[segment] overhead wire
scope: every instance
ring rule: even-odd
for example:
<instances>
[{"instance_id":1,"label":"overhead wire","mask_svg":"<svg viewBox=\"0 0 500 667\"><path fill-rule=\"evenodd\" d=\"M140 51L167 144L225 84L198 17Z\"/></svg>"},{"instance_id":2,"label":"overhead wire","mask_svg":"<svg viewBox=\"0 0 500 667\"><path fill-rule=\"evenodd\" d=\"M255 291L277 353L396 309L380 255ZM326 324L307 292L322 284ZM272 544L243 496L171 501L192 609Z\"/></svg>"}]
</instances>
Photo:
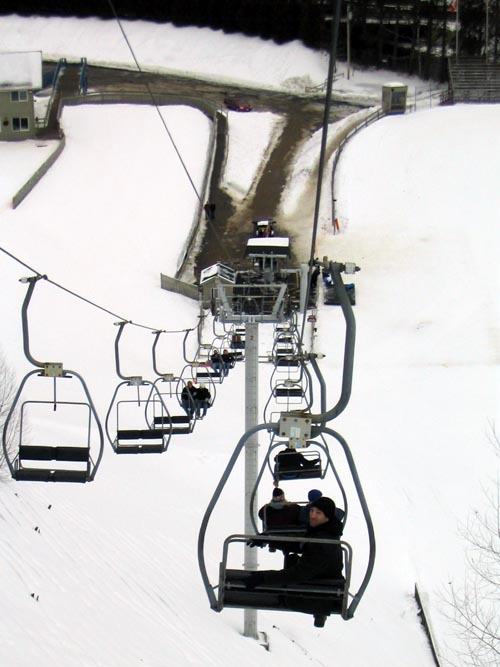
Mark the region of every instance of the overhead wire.
<instances>
[{"instance_id":1,"label":"overhead wire","mask_svg":"<svg viewBox=\"0 0 500 667\"><path fill-rule=\"evenodd\" d=\"M144 76L144 82L155 108L168 135L174 149L189 180L192 187L199 201L201 201L201 198L192 179L185 163L182 158L181 154L177 147L172 135L169 130L165 120L155 99L155 97L147 78ZM121 21L116 11L114 4L112 0L107 0L114 17L118 25L129 50L133 58L138 71L142 74L145 75L136 56L133 48L124 29ZM217 242L223 255L229 260L231 256L223 243L217 230L214 225L208 225L212 221L208 220L206 225L212 227L211 233Z\"/></svg>"},{"instance_id":2,"label":"overhead wire","mask_svg":"<svg viewBox=\"0 0 500 667\"><path fill-rule=\"evenodd\" d=\"M314 268L314 264L321 197L321 193L323 182L323 176L325 164L326 149L333 83L334 74L335 70L341 7L342 0L332 0L332 4L335 4L335 11L332 20L331 44L326 89L319 163L315 204L308 270L308 277L305 304L300 335L301 345L303 342L307 317L307 307L309 303L311 288L311 276Z\"/></svg>"},{"instance_id":3,"label":"overhead wire","mask_svg":"<svg viewBox=\"0 0 500 667\"><path fill-rule=\"evenodd\" d=\"M156 332L160 331L167 334L184 333L188 331L193 331L196 327L178 330L170 330L160 329L157 327L153 327L133 321L127 318L115 313L109 309L87 298L51 279L45 274L41 273L13 254L3 247L0 246L0 251L33 273L37 278L45 280L49 283L76 298L118 319L122 322L126 322L135 326Z\"/></svg>"},{"instance_id":4,"label":"overhead wire","mask_svg":"<svg viewBox=\"0 0 500 667\"><path fill-rule=\"evenodd\" d=\"M117 13L112 0L107 0L110 8L123 36L134 61L138 71L143 75L145 85L164 128L178 157L181 164L194 192L199 202L201 199L193 180L177 146L157 103L153 92L144 72L141 67L130 42L123 27L120 19Z\"/></svg>"}]
</instances>

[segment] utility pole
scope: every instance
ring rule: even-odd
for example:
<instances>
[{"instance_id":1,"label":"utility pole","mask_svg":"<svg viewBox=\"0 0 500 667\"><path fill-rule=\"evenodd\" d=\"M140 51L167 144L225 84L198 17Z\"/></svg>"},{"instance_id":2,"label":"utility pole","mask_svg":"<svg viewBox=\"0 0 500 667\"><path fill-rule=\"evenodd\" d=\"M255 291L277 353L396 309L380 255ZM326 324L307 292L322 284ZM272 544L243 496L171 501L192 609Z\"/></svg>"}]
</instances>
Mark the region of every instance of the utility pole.
<instances>
[{"instance_id":1,"label":"utility pole","mask_svg":"<svg viewBox=\"0 0 500 667\"><path fill-rule=\"evenodd\" d=\"M245 430L247 431L258 425L258 345L259 327L258 323L246 323L245 344ZM252 534L254 530L250 514L250 500L257 479L258 469L258 435L254 434L246 441L245 448L245 534ZM256 639L258 638L257 621L257 609L244 609L244 636ZM244 570L256 570L258 562L257 555L257 550L245 545ZM254 502L258 503L256 494Z\"/></svg>"},{"instance_id":2,"label":"utility pole","mask_svg":"<svg viewBox=\"0 0 500 667\"><path fill-rule=\"evenodd\" d=\"M351 20L350 4L351 3L347 2L346 19L346 38L347 60L347 79L350 80L350 71L351 69L350 64L351 60L350 37L350 18Z\"/></svg>"},{"instance_id":3,"label":"utility pole","mask_svg":"<svg viewBox=\"0 0 500 667\"><path fill-rule=\"evenodd\" d=\"M489 43L489 0L485 0L485 10L486 14L485 19L485 58L486 64L488 61Z\"/></svg>"}]
</instances>

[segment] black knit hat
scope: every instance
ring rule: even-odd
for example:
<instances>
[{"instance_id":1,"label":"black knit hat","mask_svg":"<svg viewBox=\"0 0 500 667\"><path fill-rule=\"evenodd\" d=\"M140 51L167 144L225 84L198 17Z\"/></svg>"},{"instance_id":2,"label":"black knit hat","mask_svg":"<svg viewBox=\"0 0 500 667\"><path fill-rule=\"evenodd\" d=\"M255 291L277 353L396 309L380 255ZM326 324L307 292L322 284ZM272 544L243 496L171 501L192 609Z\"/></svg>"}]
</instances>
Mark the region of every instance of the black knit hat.
<instances>
[{"instance_id":1,"label":"black knit hat","mask_svg":"<svg viewBox=\"0 0 500 667\"><path fill-rule=\"evenodd\" d=\"M310 507L314 507L322 511L329 520L333 520L335 517L335 513L336 507L334 501L327 497L323 496L318 498L311 503Z\"/></svg>"},{"instance_id":2,"label":"black knit hat","mask_svg":"<svg viewBox=\"0 0 500 667\"><path fill-rule=\"evenodd\" d=\"M273 493L273 498L281 497L284 496L284 493L282 489L278 488L274 488Z\"/></svg>"}]
</instances>

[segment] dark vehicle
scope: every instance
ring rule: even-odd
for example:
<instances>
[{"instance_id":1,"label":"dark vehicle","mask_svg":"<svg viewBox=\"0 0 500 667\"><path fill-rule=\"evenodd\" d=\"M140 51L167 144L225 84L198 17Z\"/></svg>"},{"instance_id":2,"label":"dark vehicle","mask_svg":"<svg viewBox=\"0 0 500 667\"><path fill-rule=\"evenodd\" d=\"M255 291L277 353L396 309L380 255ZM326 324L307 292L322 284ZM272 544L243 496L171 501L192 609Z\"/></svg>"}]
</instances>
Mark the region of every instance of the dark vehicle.
<instances>
[{"instance_id":1,"label":"dark vehicle","mask_svg":"<svg viewBox=\"0 0 500 667\"><path fill-rule=\"evenodd\" d=\"M249 112L253 110L250 104L242 102L235 98L228 98L230 97L224 99L224 104L227 109L240 112Z\"/></svg>"}]
</instances>

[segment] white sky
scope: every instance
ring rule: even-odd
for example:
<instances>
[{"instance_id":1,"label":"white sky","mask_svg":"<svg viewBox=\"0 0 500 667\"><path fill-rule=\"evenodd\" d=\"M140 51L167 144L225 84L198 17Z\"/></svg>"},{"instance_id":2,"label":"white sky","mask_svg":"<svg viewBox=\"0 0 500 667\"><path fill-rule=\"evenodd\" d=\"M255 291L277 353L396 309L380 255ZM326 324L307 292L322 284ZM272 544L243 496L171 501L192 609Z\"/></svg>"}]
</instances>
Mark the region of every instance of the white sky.
<instances>
[{"instance_id":1,"label":"white sky","mask_svg":"<svg viewBox=\"0 0 500 667\"><path fill-rule=\"evenodd\" d=\"M412 597L416 581L424 595L441 654L446 655L451 631L438 611L448 582L462 580L465 547L458 528L483 501L481 487L489 482L493 463L488 438L488 425L498 420L499 372L498 249L498 202L499 120L496 106L457 106L386 118L358 134L345 151L338 166L336 195L341 233L333 238L325 187L316 254L357 263L357 343L352 398L345 412L331 425L350 443L373 518L377 540L377 562L372 582L352 622L331 617L322 631L314 628L309 615L259 612L259 629L268 633L270 652L241 636L242 612L228 609L217 615L209 609L197 567L196 541L201 518L236 443L244 431L244 370L240 365L217 391L216 403L192 436L176 438L165 455L118 457L108 444L95 482L82 486L23 484L4 479L0 487L1 516L0 559L1 610L0 663L13 667L137 666L249 664L331 664L412 667L432 664ZM171 331L195 325L196 305L159 288L159 273L173 273L193 215L194 197L153 110L135 106L66 107L62 120L68 144L53 168L17 210L9 209L10 198L55 145L0 144L0 245L42 274L131 321ZM259 71L266 85L284 88L294 76L324 81L327 63L297 44L286 48L237 36L134 22L126 26L142 63L220 77L219 62L230 80L257 83ZM30 311L31 350L35 358L55 360L84 375L103 421L118 379L114 373L115 318L42 281L37 286ZM92 61L123 64L128 58L117 27L108 22L0 17L0 38L5 50L43 49L44 55L86 56ZM263 155L281 125L271 114L230 114L230 144L226 182L235 192L248 192L259 165L254 156ZM283 201L283 216L295 247L307 255L307 221L311 222L315 136L300 149ZM31 272L0 252L3 353L19 378L30 369L23 356L19 313L26 288L17 279ZM224 537L243 528L243 470L240 462L214 515L207 538L207 564L215 580ZM202 181L209 122L196 111L167 107L163 113L197 184ZM329 404L338 401L344 328L337 308L320 307L314 349L327 355L321 363L329 388ZM151 332L131 325L124 330L123 372L151 377ZM365 529L354 499L344 538L354 546L356 582L365 563ZM165 335L159 349L161 369L182 373L182 335ZM77 436L76 426L62 432L52 412L32 421L33 438ZM357 73L354 94L373 95L390 73ZM311 485L283 483L288 498L302 501ZM270 368L261 364L261 406L267 401ZM339 500L334 481L326 478L319 488ZM270 331L261 326L261 353L270 349ZM267 500L272 480L266 478L260 491L260 504ZM259 552L259 560L279 569L278 559ZM205 333L207 343L214 335L210 324ZM266 67L256 56L265 50ZM174 64L165 54L180 54Z\"/></svg>"}]
</instances>

